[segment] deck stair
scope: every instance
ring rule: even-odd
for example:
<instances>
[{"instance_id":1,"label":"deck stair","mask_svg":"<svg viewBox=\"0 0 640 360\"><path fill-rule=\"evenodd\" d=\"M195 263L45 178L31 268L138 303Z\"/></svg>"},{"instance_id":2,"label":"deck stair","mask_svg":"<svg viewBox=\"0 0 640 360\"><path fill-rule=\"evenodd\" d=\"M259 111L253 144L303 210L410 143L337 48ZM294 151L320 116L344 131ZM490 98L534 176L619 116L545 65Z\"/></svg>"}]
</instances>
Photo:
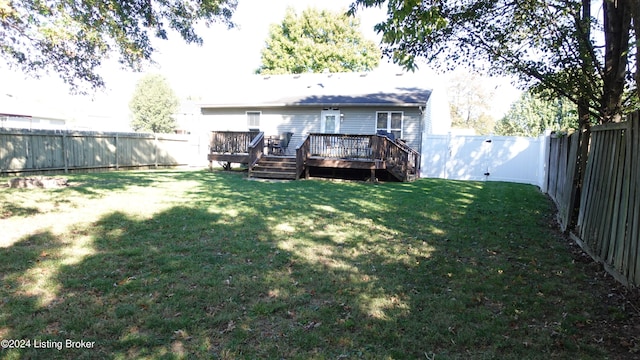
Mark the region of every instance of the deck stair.
<instances>
[{"instance_id":1,"label":"deck stair","mask_svg":"<svg viewBox=\"0 0 640 360\"><path fill-rule=\"evenodd\" d=\"M397 165L393 166L389 166L387 167L387 171L391 174L397 179L401 181L414 181L419 178L419 176L416 172L415 169L408 169L410 170L403 169L403 166Z\"/></svg>"},{"instance_id":2,"label":"deck stair","mask_svg":"<svg viewBox=\"0 0 640 360\"><path fill-rule=\"evenodd\" d=\"M274 179L296 179L296 158L291 156L263 156L253 168L249 170L249 178Z\"/></svg>"}]
</instances>

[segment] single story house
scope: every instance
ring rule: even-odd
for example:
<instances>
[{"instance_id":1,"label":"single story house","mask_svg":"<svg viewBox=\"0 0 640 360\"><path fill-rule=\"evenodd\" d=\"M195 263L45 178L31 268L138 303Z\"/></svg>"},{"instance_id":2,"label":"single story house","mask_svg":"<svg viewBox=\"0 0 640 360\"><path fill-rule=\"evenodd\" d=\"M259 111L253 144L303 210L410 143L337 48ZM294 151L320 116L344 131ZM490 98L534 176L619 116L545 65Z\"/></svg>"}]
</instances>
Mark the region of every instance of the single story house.
<instances>
[{"instance_id":1,"label":"single story house","mask_svg":"<svg viewBox=\"0 0 640 360\"><path fill-rule=\"evenodd\" d=\"M325 134L364 135L386 134L392 139L399 139L408 147L420 153L423 147L424 135L445 134L450 131L451 122L446 94L437 82L408 73L390 74L372 72L368 73L333 73L290 75L257 75L231 85L219 87L224 91L214 97L211 101L199 104L202 130L214 131L240 132L253 130L262 132L267 137L293 133L283 154L294 155L296 150L310 134Z\"/></svg>"},{"instance_id":2,"label":"single story house","mask_svg":"<svg viewBox=\"0 0 640 360\"><path fill-rule=\"evenodd\" d=\"M61 130L66 129L66 120L61 118L50 117L38 115L30 115L11 113L6 113L0 112L0 129L12 128L21 129L40 129Z\"/></svg>"},{"instance_id":3,"label":"single story house","mask_svg":"<svg viewBox=\"0 0 640 360\"><path fill-rule=\"evenodd\" d=\"M37 101L23 99L9 94L4 94L4 96L0 95L0 129L14 128L19 129L48 129L59 130L67 128L67 121L63 115L58 111Z\"/></svg>"}]
</instances>

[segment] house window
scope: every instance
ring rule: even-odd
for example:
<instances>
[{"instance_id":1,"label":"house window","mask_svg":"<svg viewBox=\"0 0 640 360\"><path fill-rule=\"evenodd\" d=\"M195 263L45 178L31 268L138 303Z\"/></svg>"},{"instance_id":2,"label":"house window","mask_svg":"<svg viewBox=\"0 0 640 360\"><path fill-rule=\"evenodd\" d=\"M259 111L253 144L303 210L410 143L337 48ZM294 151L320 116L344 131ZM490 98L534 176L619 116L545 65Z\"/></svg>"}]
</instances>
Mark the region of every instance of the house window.
<instances>
[{"instance_id":1,"label":"house window","mask_svg":"<svg viewBox=\"0 0 640 360\"><path fill-rule=\"evenodd\" d=\"M260 126L260 122L261 112L259 111L248 111L246 112L247 118L247 127L250 128L259 128Z\"/></svg>"},{"instance_id":2,"label":"house window","mask_svg":"<svg viewBox=\"0 0 640 360\"><path fill-rule=\"evenodd\" d=\"M394 135L395 139L399 139L403 138L403 132L402 134L403 124L403 112L377 112L376 132L381 130L385 131Z\"/></svg>"}]
</instances>

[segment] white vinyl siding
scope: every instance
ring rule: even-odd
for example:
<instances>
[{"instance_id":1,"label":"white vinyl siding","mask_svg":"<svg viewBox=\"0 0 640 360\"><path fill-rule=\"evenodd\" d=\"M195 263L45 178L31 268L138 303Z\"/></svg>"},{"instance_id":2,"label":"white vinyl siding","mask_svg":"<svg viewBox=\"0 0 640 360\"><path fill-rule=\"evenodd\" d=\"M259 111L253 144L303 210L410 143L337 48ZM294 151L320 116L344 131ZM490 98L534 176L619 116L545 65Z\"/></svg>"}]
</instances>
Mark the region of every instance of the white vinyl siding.
<instances>
[{"instance_id":1,"label":"white vinyl siding","mask_svg":"<svg viewBox=\"0 0 640 360\"><path fill-rule=\"evenodd\" d=\"M321 107L297 107L247 108L221 108L217 109L207 108L202 110L202 123L203 131L247 131L246 112L260 112L260 130L264 132L266 136L275 135L290 131L294 133L289 146L289 151L294 152L296 148L309 133L321 133ZM340 133L347 134L360 134L364 135L376 133L377 113L402 113L402 125L401 138L411 147L416 150L420 150L421 146L422 116L418 107L402 108L385 107L377 109L369 107L357 107L341 107Z\"/></svg>"}]
</instances>

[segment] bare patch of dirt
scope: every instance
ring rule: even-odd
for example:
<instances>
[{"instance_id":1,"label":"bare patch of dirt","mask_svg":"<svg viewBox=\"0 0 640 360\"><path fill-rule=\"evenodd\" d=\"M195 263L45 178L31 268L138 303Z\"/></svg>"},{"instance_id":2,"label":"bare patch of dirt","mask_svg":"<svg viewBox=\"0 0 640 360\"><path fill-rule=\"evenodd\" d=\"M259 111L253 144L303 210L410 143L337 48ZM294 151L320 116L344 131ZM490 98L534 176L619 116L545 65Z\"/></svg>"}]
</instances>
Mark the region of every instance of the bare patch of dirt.
<instances>
[{"instance_id":1,"label":"bare patch of dirt","mask_svg":"<svg viewBox=\"0 0 640 360\"><path fill-rule=\"evenodd\" d=\"M68 179L64 178L33 177L29 177L25 178L22 177L10 178L7 183L10 188L57 188L64 187L68 186Z\"/></svg>"}]
</instances>

